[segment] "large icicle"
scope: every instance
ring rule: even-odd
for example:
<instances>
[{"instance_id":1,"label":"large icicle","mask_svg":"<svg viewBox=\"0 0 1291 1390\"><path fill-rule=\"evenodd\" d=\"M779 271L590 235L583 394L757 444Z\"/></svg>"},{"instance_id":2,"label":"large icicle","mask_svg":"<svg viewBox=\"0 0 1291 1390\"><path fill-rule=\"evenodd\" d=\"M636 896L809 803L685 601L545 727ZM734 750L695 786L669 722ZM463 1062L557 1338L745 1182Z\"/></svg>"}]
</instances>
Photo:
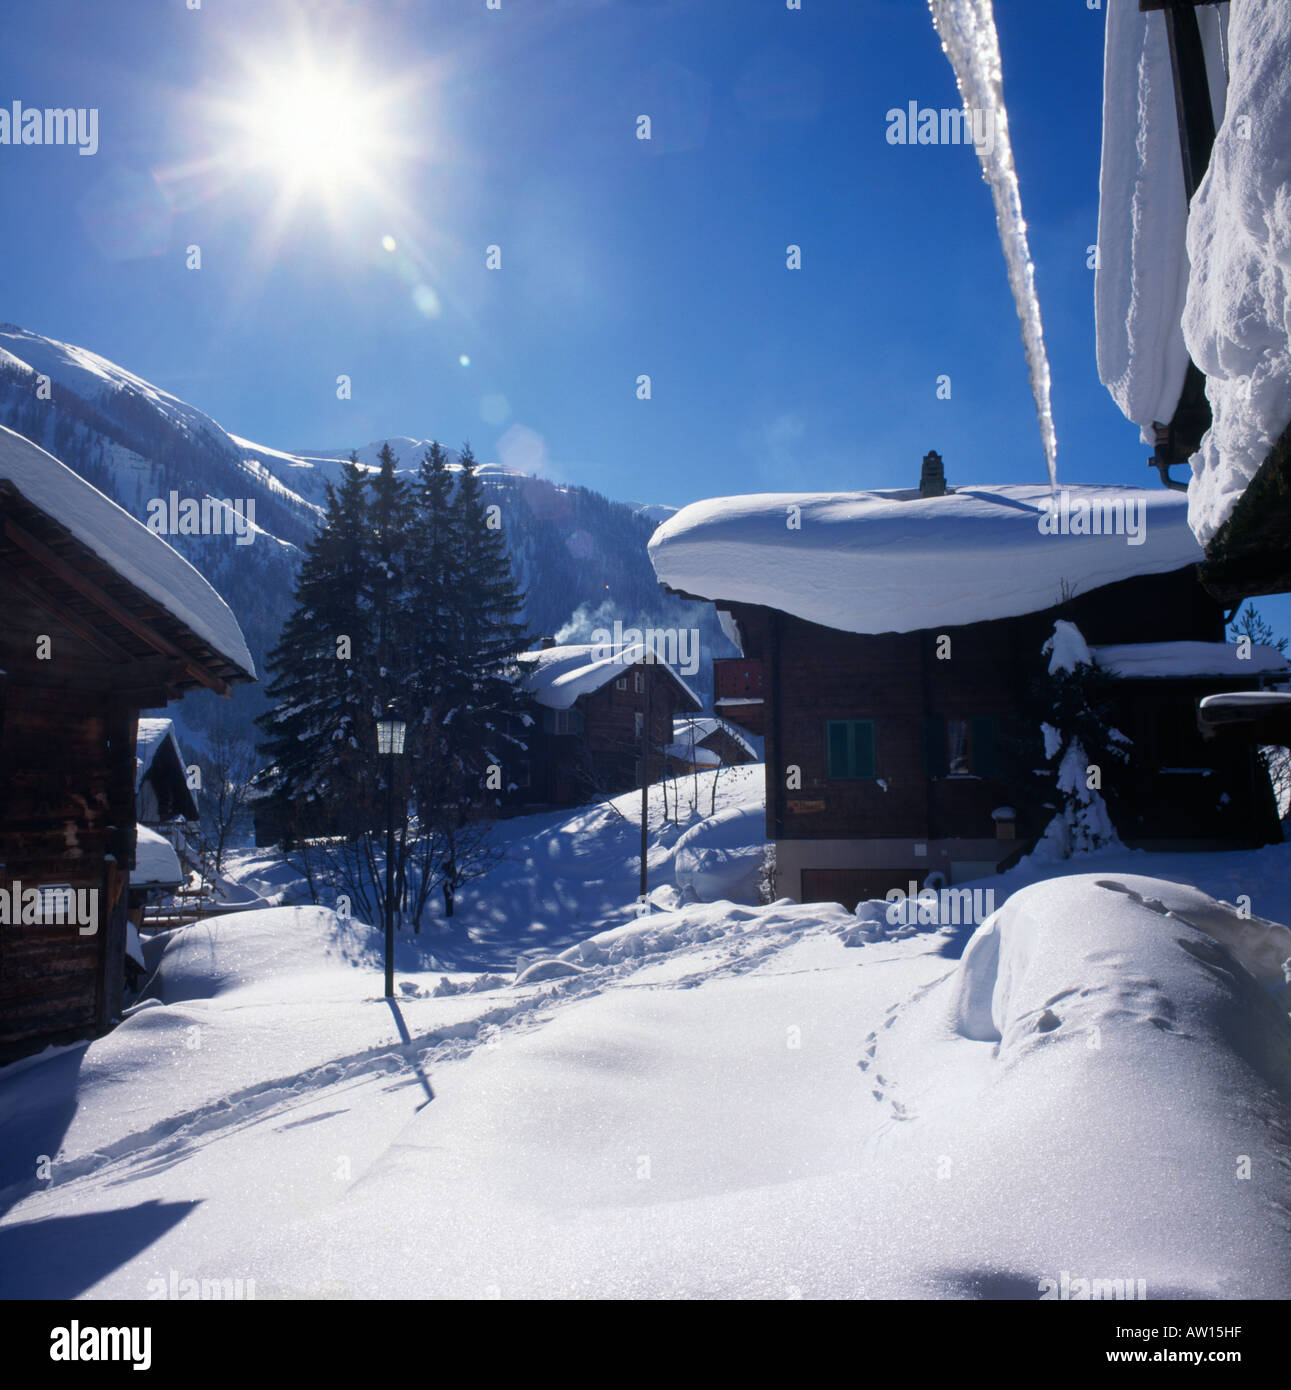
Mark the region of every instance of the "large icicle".
<instances>
[{"instance_id":1,"label":"large icicle","mask_svg":"<svg viewBox=\"0 0 1291 1390\"><path fill-rule=\"evenodd\" d=\"M1030 380L1046 457L1050 486L1056 488L1056 437L1050 401L1051 382L1040 312L1002 90L1002 64L991 0L929 0L934 24L955 73L962 100L969 110L988 113L992 138L974 143L994 200L999 233L1023 335Z\"/></svg>"}]
</instances>

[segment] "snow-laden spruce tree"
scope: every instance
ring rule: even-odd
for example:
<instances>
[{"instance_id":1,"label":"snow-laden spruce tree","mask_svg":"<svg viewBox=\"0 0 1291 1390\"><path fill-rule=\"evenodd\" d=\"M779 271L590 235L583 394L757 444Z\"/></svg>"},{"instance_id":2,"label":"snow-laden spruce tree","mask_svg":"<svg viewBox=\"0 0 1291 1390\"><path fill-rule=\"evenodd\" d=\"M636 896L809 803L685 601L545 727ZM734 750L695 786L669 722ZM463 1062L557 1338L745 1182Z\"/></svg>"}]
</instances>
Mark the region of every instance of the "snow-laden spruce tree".
<instances>
[{"instance_id":1,"label":"snow-laden spruce tree","mask_svg":"<svg viewBox=\"0 0 1291 1390\"><path fill-rule=\"evenodd\" d=\"M326 511L321 527L305 547L296 582L295 606L268 661L273 677L268 690L271 708L257 720L264 737L261 749L271 769L265 780L271 806L288 842L324 831L350 833L367 824L374 812L367 770L373 740L371 710L375 698L371 625L362 597L368 567L367 540L369 527L365 475L352 454L337 488L327 484Z\"/></svg>"},{"instance_id":2,"label":"snow-laden spruce tree","mask_svg":"<svg viewBox=\"0 0 1291 1390\"><path fill-rule=\"evenodd\" d=\"M1042 650L1048 658L1048 692L1050 719L1041 724L1046 759L1050 763L1058 809L1033 853L1042 858L1064 858L1121 844L1102 793L1104 773L1127 760L1130 740L1110 723L1104 695L1110 678L1096 667L1085 640L1075 624L1059 619Z\"/></svg>"}]
</instances>

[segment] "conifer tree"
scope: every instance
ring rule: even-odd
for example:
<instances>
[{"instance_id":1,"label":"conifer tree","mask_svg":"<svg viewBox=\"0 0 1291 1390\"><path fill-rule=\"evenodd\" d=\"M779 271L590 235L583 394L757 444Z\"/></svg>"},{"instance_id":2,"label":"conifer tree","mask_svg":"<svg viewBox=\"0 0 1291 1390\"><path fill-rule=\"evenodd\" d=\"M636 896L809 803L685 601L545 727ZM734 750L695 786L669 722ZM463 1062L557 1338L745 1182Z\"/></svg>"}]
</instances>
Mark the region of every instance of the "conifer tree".
<instances>
[{"instance_id":1,"label":"conifer tree","mask_svg":"<svg viewBox=\"0 0 1291 1390\"><path fill-rule=\"evenodd\" d=\"M268 691L273 706L257 721L264 735L263 750L274 769L269 782L271 807L290 839L328 824L343 829L362 823L367 795L363 774L370 734L371 641L361 598L366 558L367 503L363 473L353 454L337 489L328 484L325 517L319 530L305 548L295 587L295 607L269 660L274 679Z\"/></svg>"},{"instance_id":2,"label":"conifer tree","mask_svg":"<svg viewBox=\"0 0 1291 1390\"><path fill-rule=\"evenodd\" d=\"M500 505L487 503L469 444L461 451L461 470L454 500L455 533L460 546L454 590L462 643L460 705L454 737L472 800L484 786L486 764L506 765L514 760L510 735L519 713L518 680L515 658L528 642L520 617L525 599L515 586L503 531L504 519Z\"/></svg>"},{"instance_id":3,"label":"conifer tree","mask_svg":"<svg viewBox=\"0 0 1291 1390\"><path fill-rule=\"evenodd\" d=\"M1130 740L1111 724L1107 692L1112 678L1097 668L1079 629L1070 621L1058 620L1042 651L1048 656L1050 719L1042 724L1046 758L1051 763L1058 808L1036 849L1041 858L1063 858L1121 844L1103 795L1105 775L1127 760Z\"/></svg>"}]
</instances>

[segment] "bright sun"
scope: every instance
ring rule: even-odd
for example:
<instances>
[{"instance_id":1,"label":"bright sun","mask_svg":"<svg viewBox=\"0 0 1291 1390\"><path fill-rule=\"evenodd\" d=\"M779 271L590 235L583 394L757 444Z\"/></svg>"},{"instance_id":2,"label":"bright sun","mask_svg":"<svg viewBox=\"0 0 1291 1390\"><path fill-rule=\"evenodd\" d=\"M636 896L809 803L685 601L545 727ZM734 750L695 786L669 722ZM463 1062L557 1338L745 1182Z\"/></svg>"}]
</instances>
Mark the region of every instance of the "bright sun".
<instances>
[{"instance_id":1,"label":"bright sun","mask_svg":"<svg viewBox=\"0 0 1291 1390\"><path fill-rule=\"evenodd\" d=\"M279 185L280 199L289 205L311 195L334 205L346 196L377 188L383 175L383 165L395 146L387 126L385 103L353 72L341 66L327 69L310 60L276 70L256 69L247 91L232 109L239 132L237 162L246 168L264 172Z\"/></svg>"}]
</instances>

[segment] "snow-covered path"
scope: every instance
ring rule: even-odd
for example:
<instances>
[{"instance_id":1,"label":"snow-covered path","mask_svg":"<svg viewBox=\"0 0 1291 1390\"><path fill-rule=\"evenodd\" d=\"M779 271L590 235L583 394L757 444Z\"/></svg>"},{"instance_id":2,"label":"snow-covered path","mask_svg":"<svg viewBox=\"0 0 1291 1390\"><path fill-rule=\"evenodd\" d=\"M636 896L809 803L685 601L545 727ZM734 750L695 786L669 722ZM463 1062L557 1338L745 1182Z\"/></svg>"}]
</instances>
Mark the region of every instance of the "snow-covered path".
<instances>
[{"instance_id":1,"label":"snow-covered path","mask_svg":"<svg viewBox=\"0 0 1291 1390\"><path fill-rule=\"evenodd\" d=\"M334 917L321 909L286 909L214 922L172 944L162 997L98 1043L12 1068L0 1083L0 1136L11 1163L58 1150L50 1182L5 1189L18 1202L0 1223L1 1292L140 1298L174 1280L254 1281L255 1297L1035 1297L1060 1277L1143 1282L1149 1296L1286 1296L1291 1225L1291 1032L1269 963L1287 939L1198 893L1104 868L1018 891L957 961L960 930L864 928L840 907L697 905L619 926L563 951L547 979L524 985L458 975L434 995L435 976L411 977L397 1011L373 996L371 971L348 953ZM1215 942L1218 934L1268 981L1263 987Z\"/></svg>"}]
</instances>

